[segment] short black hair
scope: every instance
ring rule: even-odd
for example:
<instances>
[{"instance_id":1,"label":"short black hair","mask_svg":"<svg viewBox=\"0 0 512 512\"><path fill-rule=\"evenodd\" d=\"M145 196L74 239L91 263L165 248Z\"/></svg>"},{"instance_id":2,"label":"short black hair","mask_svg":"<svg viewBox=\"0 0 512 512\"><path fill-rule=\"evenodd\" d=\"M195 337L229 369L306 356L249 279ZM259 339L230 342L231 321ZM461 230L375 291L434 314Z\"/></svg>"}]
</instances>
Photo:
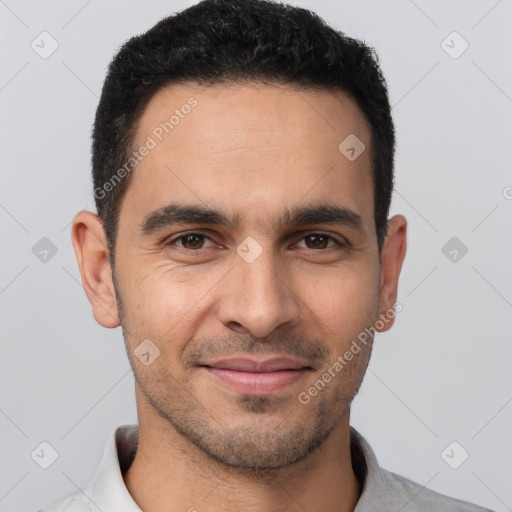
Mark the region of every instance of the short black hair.
<instances>
[{"instance_id":1,"label":"short black hair","mask_svg":"<svg viewBox=\"0 0 512 512\"><path fill-rule=\"evenodd\" d=\"M138 121L151 97L164 86L179 83L195 83L208 86L227 82L240 83L251 81L289 85L321 90L342 90L353 98L371 126L372 173L374 188L374 215L379 255L387 232L387 221L394 183L395 133L386 85L375 50L360 40L351 38L327 25L318 15L306 9L266 0L204 0L193 6L163 19L145 33L131 38L123 45L110 63L95 118L92 136L92 172L97 210L107 237L112 265L119 220L120 205L132 174L126 166L133 151Z\"/></svg>"}]
</instances>

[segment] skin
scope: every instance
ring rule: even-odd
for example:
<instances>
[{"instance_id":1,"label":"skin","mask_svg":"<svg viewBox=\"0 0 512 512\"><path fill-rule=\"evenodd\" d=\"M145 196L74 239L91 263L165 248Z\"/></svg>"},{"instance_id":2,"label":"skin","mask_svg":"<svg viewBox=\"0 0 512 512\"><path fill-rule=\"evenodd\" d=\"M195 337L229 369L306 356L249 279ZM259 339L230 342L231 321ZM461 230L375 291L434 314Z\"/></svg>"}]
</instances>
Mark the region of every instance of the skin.
<instances>
[{"instance_id":1,"label":"skin","mask_svg":"<svg viewBox=\"0 0 512 512\"><path fill-rule=\"evenodd\" d=\"M97 321L108 329L121 325L135 377L139 430L138 452L123 481L142 510L161 511L289 511L353 510L362 491L351 465L349 438L350 404L361 383L369 361L372 343L368 343L307 405L297 399L300 392L307 391L350 346L359 333L371 326L396 303L398 280L406 250L406 220L401 214L388 219L388 234L379 260L374 221L370 126L353 100L344 92L306 90L256 83L243 85L225 84L209 87L187 84L169 86L153 95L138 124L136 146L140 147L155 128L193 95L198 105L137 165L121 206L113 279L105 235L97 215L85 210L76 215L71 231L84 287ZM230 388L197 365L209 358L233 355L255 357L279 354L303 359L313 368L296 382L277 392L249 395ZM146 236L139 227L146 215L175 201L201 205L239 215L236 226L168 225ZM275 222L284 209L327 202L350 209L362 216L361 229L329 224L291 226ZM355 134L367 147L355 161L349 161L337 147L350 134ZM235 249L249 236L255 239L263 251L251 264L238 255ZM159 348L161 354L146 367L133 352L147 338ZM203 237L164 243L190 230ZM319 232L334 238L323 238L315 246L310 236ZM394 322L390 318L379 331L387 331ZM347 243L347 247L338 246L334 240Z\"/></svg>"}]
</instances>

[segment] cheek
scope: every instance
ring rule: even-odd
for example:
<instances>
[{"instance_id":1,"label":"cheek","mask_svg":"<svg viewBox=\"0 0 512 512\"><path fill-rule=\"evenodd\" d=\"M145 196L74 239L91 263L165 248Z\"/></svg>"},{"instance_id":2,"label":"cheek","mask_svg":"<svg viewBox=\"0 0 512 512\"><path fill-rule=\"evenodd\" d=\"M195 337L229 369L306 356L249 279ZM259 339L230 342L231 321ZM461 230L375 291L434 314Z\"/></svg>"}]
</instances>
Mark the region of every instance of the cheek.
<instances>
[{"instance_id":1,"label":"cheek","mask_svg":"<svg viewBox=\"0 0 512 512\"><path fill-rule=\"evenodd\" d=\"M353 266L341 266L328 273L324 272L315 274L302 272L296 274L295 279L298 296L306 305L312 320L328 339L339 336L343 338L354 336L374 322L378 307L378 294L379 274L377 270L370 265L360 266Z\"/></svg>"},{"instance_id":2,"label":"cheek","mask_svg":"<svg viewBox=\"0 0 512 512\"><path fill-rule=\"evenodd\" d=\"M126 321L132 338L143 339L148 338L154 341L161 351L174 354L180 352L197 330L203 317L204 306L207 302L208 291L213 288L218 280L211 272L194 273L192 267L185 269L167 265L148 265L138 267L132 264L130 271L123 282L123 301L125 305ZM136 339L132 339L131 343L136 343Z\"/></svg>"}]
</instances>

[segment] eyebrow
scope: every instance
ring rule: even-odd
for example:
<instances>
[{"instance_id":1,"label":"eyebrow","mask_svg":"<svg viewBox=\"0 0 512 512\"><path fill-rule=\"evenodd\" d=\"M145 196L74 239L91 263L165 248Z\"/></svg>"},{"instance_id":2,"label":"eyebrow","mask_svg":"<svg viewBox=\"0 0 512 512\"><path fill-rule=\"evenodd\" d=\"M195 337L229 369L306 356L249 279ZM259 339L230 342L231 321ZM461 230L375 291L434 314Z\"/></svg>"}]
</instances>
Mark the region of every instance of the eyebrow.
<instances>
[{"instance_id":1,"label":"eyebrow","mask_svg":"<svg viewBox=\"0 0 512 512\"><path fill-rule=\"evenodd\" d=\"M143 235L148 235L173 225L194 224L217 226L223 226L233 228L238 225L241 214L229 215L221 210L210 208L203 205L172 203L166 206L148 213L141 222L140 228ZM323 203L302 206L288 210L283 211L280 216L274 217L272 224L279 228L286 226L296 226L314 224L327 224L344 226L359 231L364 231L361 215L348 208L337 205Z\"/></svg>"}]
</instances>

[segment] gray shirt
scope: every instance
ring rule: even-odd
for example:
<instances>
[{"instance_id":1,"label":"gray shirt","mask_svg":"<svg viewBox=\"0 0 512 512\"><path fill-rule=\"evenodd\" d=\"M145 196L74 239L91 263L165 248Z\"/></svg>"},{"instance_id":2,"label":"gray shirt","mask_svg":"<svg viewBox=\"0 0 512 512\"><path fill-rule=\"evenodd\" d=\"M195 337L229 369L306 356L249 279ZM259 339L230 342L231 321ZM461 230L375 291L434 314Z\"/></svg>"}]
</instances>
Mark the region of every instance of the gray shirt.
<instances>
[{"instance_id":1,"label":"gray shirt","mask_svg":"<svg viewBox=\"0 0 512 512\"><path fill-rule=\"evenodd\" d=\"M390 472L380 467L372 449L366 441L355 429L351 427L351 450L352 464L357 477L363 483L362 492L354 512L491 512L490 510L434 492L408 479ZM138 432L138 425L125 425L118 427L112 431L107 441L101 462L92 480L81 490L77 490L52 504L40 512L142 512L134 501L124 483L123 476L134 458L137 446Z\"/></svg>"}]
</instances>

